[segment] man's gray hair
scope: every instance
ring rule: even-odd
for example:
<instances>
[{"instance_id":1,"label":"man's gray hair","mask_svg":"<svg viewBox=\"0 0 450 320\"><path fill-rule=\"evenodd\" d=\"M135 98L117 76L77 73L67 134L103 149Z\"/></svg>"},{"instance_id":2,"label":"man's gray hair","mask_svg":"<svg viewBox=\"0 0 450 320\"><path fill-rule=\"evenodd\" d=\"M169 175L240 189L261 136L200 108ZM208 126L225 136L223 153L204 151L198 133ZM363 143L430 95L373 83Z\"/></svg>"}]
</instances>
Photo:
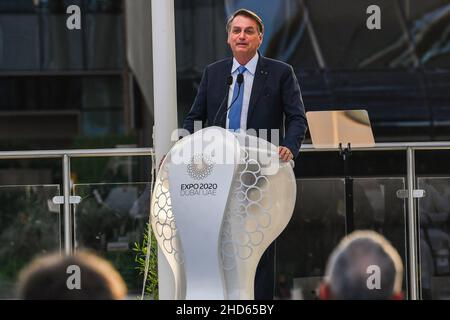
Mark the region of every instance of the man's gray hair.
<instances>
[{"instance_id":1,"label":"man's gray hair","mask_svg":"<svg viewBox=\"0 0 450 320\"><path fill-rule=\"evenodd\" d=\"M400 256L396 250L384 237L373 231L355 231L343 239L332 253L328 261L325 280L329 286L332 299L357 300L362 299L369 300L374 299L378 300L389 299L396 293L401 293L403 270L403 265ZM369 266L375 266L379 268L380 272L380 288L370 288L368 285L368 279L371 275Z\"/></svg>"}]
</instances>

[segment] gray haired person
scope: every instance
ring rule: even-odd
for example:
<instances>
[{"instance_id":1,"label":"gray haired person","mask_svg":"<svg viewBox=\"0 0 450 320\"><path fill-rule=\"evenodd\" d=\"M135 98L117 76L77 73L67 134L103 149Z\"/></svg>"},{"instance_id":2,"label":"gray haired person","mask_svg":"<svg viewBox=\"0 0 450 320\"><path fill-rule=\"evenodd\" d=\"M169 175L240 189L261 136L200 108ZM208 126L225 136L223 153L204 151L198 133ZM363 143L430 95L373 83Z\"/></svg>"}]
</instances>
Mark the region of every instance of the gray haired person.
<instances>
[{"instance_id":1,"label":"gray haired person","mask_svg":"<svg viewBox=\"0 0 450 320\"><path fill-rule=\"evenodd\" d=\"M344 238L334 250L328 260L325 277L319 288L319 297L323 300L387 300L391 299L398 300L403 299L402 288L403 266L400 256L394 247L381 235L372 231L355 231Z\"/></svg>"}]
</instances>

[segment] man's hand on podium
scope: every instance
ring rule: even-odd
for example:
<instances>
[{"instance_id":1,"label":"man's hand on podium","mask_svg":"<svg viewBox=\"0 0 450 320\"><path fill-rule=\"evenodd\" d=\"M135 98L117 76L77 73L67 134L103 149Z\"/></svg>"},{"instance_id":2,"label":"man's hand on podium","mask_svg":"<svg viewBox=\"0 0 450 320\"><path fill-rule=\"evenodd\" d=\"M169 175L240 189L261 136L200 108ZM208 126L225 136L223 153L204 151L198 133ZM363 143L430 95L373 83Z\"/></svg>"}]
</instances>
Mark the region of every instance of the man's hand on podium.
<instances>
[{"instance_id":1,"label":"man's hand on podium","mask_svg":"<svg viewBox=\"0 0 450 320\"><path fill-rule=\"evenodd\" d=\"M280 146L278 151L279 153L280 159L287 162L293 159L293 155L291 151L286 147L282 146Z\"/></svg>"}]
</instances>

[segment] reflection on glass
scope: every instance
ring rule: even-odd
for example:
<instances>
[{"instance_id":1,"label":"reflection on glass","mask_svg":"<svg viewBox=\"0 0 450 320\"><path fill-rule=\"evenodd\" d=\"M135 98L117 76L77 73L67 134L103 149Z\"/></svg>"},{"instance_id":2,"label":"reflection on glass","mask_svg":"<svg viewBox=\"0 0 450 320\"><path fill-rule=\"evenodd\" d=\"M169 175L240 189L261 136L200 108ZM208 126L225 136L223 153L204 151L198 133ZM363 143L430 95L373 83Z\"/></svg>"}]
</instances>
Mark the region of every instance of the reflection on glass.
<instances>
[{"instance_id":1,"label":"reflection on glass","mask_svg":"<svg viewBox=\"0 0 450 320\"><path fill-rule=\"evenodd\" d=\"M135 261L136 253L132 251L134 243L142 243L145 226L148 220L150 198L149 183L130 183L126 184L120 183L112 184L80 184L74 185L74 193L82 198L81 203L75 207L74 219L76 248L88 248L112 262L125 280L130 294L139 294L142 287L142 280L136 269L137 265Z\"/></svg>"},{"instance_id":2,"label":"reflection on glass","mask_svg":"<svg viewBox=\"0 0 450 320\"><path fill-rule=\"evenodd\" d=\"M116 134L122 134L124 130L123 125L123 112L110 109L106 111L86 111L83 113L82 124L82 130L85 135L94 136L100 136Z\"/></svg>"},{"instance_id":3,"label":"reflection on glass","mask_svg":"<svg viewBox=\"0 0 450 320\"><path fill-rule=\"evenodd\" d=\"M276 241L276 278L275 299L317 299L315 290L324 273L324 269L328 256L340 239L344 236L345 214L344 179L297 179L297 200L292 218L285 230Z\"/></svg>"},{"instance_id":4,"label":"reflection on glass","mask_svg":"<svg viewBox=\"0 0 450 320\"><path fill-rule=\"evenodd\" d=\"M405 189L405 182L404 178L355 178L353 187L354 195L354 223L355 229L364 230L373 230L383 235L393 246L398 252L405 268L407 264L406 257L406 216L405 201L397 197L397 191ZM403 291L407 297L407 280L406 273L404 273L403 286Z\"/></svg>"},{"instance_id":5,"label":"reflection on glass","mask_svg":"<svg viewBox=\"0 0 450 320\"><path fill-rule=\"evenodd\" d=\"M61 235L60 209L58 205L53 205L52 198L60 194L59 185L36 185L34 186L0 186L0 228L0 299L9 299L14 298L14 286L17 280L18 274L22 268L30 262L35 256L61 249L61 245L60 241Z\"/></svg>"},{"instance_id":6,"label":"reflection on glass","mask_svg":"<svg viewBox=\"0 0 450 320\"><path fill-rule=\"evenodd\" d=\"M325 267L329 256L333 249L345 235L345 191L343 179L297 179L297 186L298 190L296 207L292 218L287 228L277 240L276 264L276 280L275 299L317 299L316 289L325 272ZM406 260L405 249L405 209L404 200L397 198L396 191L405 188L404 178L356 178L354 182L354 219L355 229L366 229L375 231L385 236L398 251L404 264Z\"/></svg>"},{"instance_id":7,"label":"reflection on glass","mask_svg":"<svg viewBox=\"0 0 450 320\"><path fill-rule=\"evenodd\" d=\"M449 224L450 204L450 178L418 178L418 188L425 190L425 197L419 200L420 233L421 273L422 299L450 299L450 266L449 262L450 256L450 228Z\"/></svg>"}]
</instances>

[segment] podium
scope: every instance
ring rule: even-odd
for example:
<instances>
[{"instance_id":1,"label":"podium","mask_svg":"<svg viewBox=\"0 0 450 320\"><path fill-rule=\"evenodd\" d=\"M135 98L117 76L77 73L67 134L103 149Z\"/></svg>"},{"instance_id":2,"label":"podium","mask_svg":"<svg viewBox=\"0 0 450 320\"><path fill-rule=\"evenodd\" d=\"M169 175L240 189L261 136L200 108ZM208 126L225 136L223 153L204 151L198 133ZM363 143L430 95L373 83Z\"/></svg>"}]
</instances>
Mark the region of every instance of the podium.
<instances>
[{"instance_id":1,"label":"podium","mask_svg":"<svg viewBox=\"0 0 450 320\"><path fill-rule=\"evenodd\" d=\"M267 248L285 228L292 217L296 196L296 182L293 170L293 162L283 162L279 160L278 147L258 137L239 133L233 133L220 127L208 127L178 141L167 155L157 176L151 202L151 225L157 240L159 248L167 260L175 280L173 299L181 300L185 299L222 300L254 299L254 280L257 266L262 255Z\"/></svg>"}]
</instances>

